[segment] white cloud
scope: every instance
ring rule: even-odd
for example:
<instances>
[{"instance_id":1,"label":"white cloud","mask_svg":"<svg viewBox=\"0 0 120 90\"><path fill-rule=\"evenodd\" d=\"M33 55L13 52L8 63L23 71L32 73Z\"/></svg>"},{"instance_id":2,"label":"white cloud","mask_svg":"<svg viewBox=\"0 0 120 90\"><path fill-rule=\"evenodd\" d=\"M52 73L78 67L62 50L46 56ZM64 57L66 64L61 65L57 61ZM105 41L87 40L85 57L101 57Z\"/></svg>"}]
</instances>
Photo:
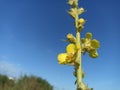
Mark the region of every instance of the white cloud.
<instances>
[{"instance_id":1,"label":"white cloud","mask_svg":"<svg viewBox=\"0 0 120 90\"><path fill-rule=\"evenodd\" d=\"M17 77L20 76L22 70L20 68L20 64L18 64L16 65L5 60L0 60L0 72L1 74L5 74L9 76Z\"/></svg>"}]
</instances>

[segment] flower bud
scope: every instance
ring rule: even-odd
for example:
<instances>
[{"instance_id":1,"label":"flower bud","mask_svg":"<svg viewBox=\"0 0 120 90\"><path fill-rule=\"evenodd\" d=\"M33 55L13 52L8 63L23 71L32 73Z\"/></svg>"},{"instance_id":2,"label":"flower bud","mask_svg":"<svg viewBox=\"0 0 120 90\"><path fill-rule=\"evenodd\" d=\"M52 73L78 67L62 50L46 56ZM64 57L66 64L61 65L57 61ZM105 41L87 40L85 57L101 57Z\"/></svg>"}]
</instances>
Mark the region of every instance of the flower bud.
<instances>
[{"instance_id":1,"label":"flower bud","mask_svg":"<svg viewBox=\"0 0 120 90\"><path fill-rule=\"evenodd\" d=\"M69 53L75 54L74 53L76 52L76 48L75 44L69 44L66 48L66 52Z\"/></svg>"},{"instance_id":2,"label":"flower bud","mask_svg":"<svg viewBox=\"0 0 120 90\"><path fill-rule=\"evenodd\" d=\"M75 8L71 8L69 12L68 10L68 14L72 17L75 18L77 14L77 9Z\"/></svg>"},{"instance_id":3,"label":"flower bud","mask_svg":"<svg viewBox=\"0 0 120 90\"><path fill-rule=\"evenodd\" d=\"M71 43L75 43L76 42L76 38L71 34L70 33L65 37L67 37L67 41L69 41Z\"/></svg>"},{"instance_id":4,"label":"flower bud","mask_svg":"<svg viewBox=\"0 0 120 90\"><path fill-rule=\"evenodd\" d=\"M91 41L91 46L96 49L97 48L101 47L100 46L100 44L98 40L94 39Z\"/></svg>"},{"instance_id":5,"label":"flower bud","mask_svg":"<svg viewBox=\"0 0 120 90\"><path fill-rule=\"evenodd\" d=\"M98 56L98 55L97 51L93 52L89 52L89 56L92 58L97 58Z\"/></svg>"},{"instance_id":6,"label":"flower bud","mask_svg":"<svg viewBox=\"0 0 120 90\"><path fill-rule=\"evenodd\" d=\"M92 39L92 33L87 32L86 35L87 40L88 39Z\"/></svg>"},{"instance_id":7,"label":"flower bud","mask_svg":"<svg viewBox=\"0 0 120 90\"><path fill-rule=\"evenodd\" d=\"M85 22L84 18L80 18L78 21L78 23L84 25L85 23Z\"/></svg>"},{"instance_id":8,"label":"flower bud","mask_svg":"<svg viewBox=\"0 0 120 90\"><path fill-rule=\"evenodd\" d=\"M78 5L78 0L69 0L68 3L70 5L73 7L77 7Z\"/></svg>"},{"instance_id":9,"label":"flower bud","mask_svg":"<svg viewBox=\"0 0 120 90\"><path fill-rule=\"evenodd\" d=\"M83 13L84 12L85 12L84 8L80 8L79 7L78 12L79 15Z\"/></svg>"}]
</instances>

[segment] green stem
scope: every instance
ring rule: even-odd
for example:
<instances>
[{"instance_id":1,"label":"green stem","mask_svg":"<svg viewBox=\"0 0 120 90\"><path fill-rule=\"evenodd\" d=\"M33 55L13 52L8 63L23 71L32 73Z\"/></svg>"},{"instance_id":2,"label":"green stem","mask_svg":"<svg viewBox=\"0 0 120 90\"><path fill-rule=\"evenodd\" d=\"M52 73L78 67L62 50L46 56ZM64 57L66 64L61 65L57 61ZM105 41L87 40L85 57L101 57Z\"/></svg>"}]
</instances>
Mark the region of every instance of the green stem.
<instances>
[{"instance_id":1,"label":"green stem","mask_svg":"<svg viewBox=\"0 0 120 90\"><path fill-rule=\"evenodd\" d=\"M81 48L80 44L81 46L80 41L80 33L78 29L78 21L79 17L77 13L75 20L76 34L76 47L80 46L80 47L77 51L76 58L75 63L76 61L75 69L76 67L76 72L77 76L76 74L77 82L77 90L81 90L79 89L83 87L82 78L82 66L81 53ZM82 90L83 90L83 89L82 88Z\"/></svg>"},{"instance_id":2,"label":"green stem","mask_svg":"<svg viewBox=\"0 0 120 90\"><path fill-rule=\"evenodd\" d=\"M76 35L76 44L77 50L75 64L75 71L76 69L75 73L76 71L77 85L77 90L87 90L85 85L82 80L83 79L82 76L83 72L82 74L82 63L81 50L81 43L80 39L81 41L80 32L81 31L78 24L79 16L77 13L75 19ZM78 9L77 6L76 9ZM88 90L89 90L89 89L88 88Z\"/></svg>"},{"instance_id":3,"label":"green stem","mask_svg":"<svg viewBox=\"0 0 120 90\"><path fill-rule=\"evenodd\" d=\"M82 65L81 54L81 50L80 48L77 52L77 53L76 57L77 55L76 60L77 64L78 64L76 68L77 76L77 90L79 90L80 87L81 89L82 83ZM80 46L80 33L78 31L76 34L76 45L79 44Z\"/></svg>"}]
</instances>

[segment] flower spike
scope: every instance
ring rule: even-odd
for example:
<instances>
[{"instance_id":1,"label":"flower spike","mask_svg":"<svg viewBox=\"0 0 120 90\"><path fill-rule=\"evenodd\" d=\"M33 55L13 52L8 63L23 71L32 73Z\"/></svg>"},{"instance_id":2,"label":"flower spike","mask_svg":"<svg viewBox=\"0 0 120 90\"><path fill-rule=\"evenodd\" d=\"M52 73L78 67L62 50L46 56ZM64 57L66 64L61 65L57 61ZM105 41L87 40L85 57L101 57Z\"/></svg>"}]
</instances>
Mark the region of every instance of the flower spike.
<instances>
[{"instance_id":1,"label":"flower spike","mask_svg":"<svg viewBox=\"0 0 120 90\"><path fill-rule=\"evenodd\" d=\"M92 33L87 32L86 34L86 38L85 39L83 38L81 39L82 45L82 52L83 54L87 52L88 52L90 57L93 58L97 58L98 56L97 49L100 48L100 44L98 40L94 39L92 41Z\"/></svg>"},{"instance_id":2,"label":"flower spike","mask_svg":"<svg viewBox=\"0 0 120 90\"><path fill-rule=\"evenodd\" d=\"M75 84L77 85L77 89L75 90L93 90L93 88L89 88L88 85L86 85L83 81L84 76L85 78L85 73L82 68L82 53L83 55L87 52L91 58L96 58L98 57L98 53L97 51L99 47L100 49L100 42L98 40L94 39L92 39L92 33L88 32L87 31L86 36L85 38L81 38L80 33L81 35L81 32L84 28L84 23L85 25L86 21L84 18L78 17L85 12L85 9L81 7L79 9L78 5L78 1L80 0L68 0L68 4L72 7L71 8L68 12L69 15L74 19L74 23L76 30L76 36L72 36L74 35L70 33L66 35L67 40L66 41L70 43L66 46L66 50L65 53L62 53L58 54L57 60L58 58L58 63L64 65L69 65L74 66L75 70L73 74L76 78Z\"/></svg>"}]
</instances>

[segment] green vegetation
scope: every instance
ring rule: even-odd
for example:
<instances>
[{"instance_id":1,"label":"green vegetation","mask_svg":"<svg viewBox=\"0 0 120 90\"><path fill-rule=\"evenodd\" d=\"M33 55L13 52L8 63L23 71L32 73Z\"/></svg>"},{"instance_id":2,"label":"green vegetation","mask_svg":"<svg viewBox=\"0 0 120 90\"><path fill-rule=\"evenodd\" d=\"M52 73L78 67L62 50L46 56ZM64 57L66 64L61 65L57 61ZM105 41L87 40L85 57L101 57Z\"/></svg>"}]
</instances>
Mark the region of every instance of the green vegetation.
<instances>
[{"instance_id":1,"label":"green vegetation","mask_svg":"<svg viewBox=\"0 0 120 90\"><path fill-rule=\"evenodd\" d=\"M45 80L39 77L33 76L29 76L25 75L16 80L17 79L12 79L5 75L1 75L0 73L0 90L53 90L53 86L51 85Z\"/></svg>"}]
</instances>

